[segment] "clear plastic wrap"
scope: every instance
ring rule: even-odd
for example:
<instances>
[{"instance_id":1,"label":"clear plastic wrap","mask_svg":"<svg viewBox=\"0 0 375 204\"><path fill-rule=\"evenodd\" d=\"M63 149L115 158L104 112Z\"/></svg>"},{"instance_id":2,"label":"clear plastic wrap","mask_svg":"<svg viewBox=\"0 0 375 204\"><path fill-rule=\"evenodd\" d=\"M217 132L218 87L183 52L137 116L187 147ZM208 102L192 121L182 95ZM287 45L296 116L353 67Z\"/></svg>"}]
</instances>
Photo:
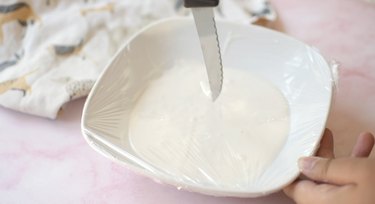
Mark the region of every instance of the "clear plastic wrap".
<instances>
[{"instance_id":1,"label":"clear plastic wrap","mask_svg":"<svg viewBox=\"0 0 375 204\"><path fill-rule=\"evenodd\" d=\"M198 68L189 70L204 64L198 39L192 19L171 19L156 23L142 30L119 51L95 85L85 105L82 121L82 131L89 144L97 151L138 173L145 175L163 183L172 184L178 188L218 196L255 197L264 195L277 191L295 179L299 174L297 163L298 158L314 154L324 130L334 91L335 71L336 63L330 64L314 49L283 34L256 26L248 26L222 21L218 21L218 30L223 50L224 83L238 82L238 91L235 86L231 91L223 92L223 101L217 104L223 116L211 116L204 114L200 117L191 119L184 117L202 109L195 101L194 93L187 87L180 89L184 83L188 83L205 86L201 79L192 75ZM258 101L259 109L254 109L253 113L246 115L249 111L248 104L263 96L263 91L269 86L267 98L273 100ZM257 121L266 127L262 129L268 133L263 135L256 131L257 127L250 123L246 123L247 118L251 121ZM154 99L164 82L164 90L153 104L149 102L147 93L153 92ZM230 128L225 129L227 118L233 116L235 110L239 116ZM274 98L279 92L286 105L286 109ZM286 129L271 125L274 121L286 123ZM182 109L172 117L168 111ZM138 107L146 107L148 102L150 109L146 112ZM141 118L140 123L134 123L135 118ZM247 94L241 101L236 100ZM188 124L194 124L200 127L193 127ZM258 98L252 98L256 93ZM179 91L174 93L170 90Z\"/></svg>"}]
</instances>

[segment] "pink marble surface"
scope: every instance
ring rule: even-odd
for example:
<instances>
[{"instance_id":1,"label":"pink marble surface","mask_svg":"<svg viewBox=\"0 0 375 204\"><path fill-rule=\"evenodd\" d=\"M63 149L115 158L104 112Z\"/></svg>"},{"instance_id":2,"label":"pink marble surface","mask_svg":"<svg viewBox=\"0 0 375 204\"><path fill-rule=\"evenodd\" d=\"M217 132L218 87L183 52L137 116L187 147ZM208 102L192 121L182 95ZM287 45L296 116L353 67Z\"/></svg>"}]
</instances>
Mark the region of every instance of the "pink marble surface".
<instances>
[{"instance_id":1,"label":"pink marble surface","mask_svg":"<svg viewBox=\"0 0 375 204\"><path fill-rule=\"evenodd\" d=\"M80 116L84 100L79 100L69 104L58 120L54 121L35 117L0 108L0 203L147 203L157 204L188 203L201 204L205 203L258 204L289 204L293 203L281 193L263 198L253 199L218 198L180 191L172 187L158 184L146 178L137 175L118 165L111 162L95 152L87 145L80 133ZM341 77L338 91L328 124L335 134L336 144L336 152L340 155L347 155L350 151L356 136L362 130L375 131L375 28L373 19L375 19L375 5L361 0L272 0L279 13L285 32L302 40L320 49L326 57L335 59L341 63Z\"/></svg>"}]
</instances>

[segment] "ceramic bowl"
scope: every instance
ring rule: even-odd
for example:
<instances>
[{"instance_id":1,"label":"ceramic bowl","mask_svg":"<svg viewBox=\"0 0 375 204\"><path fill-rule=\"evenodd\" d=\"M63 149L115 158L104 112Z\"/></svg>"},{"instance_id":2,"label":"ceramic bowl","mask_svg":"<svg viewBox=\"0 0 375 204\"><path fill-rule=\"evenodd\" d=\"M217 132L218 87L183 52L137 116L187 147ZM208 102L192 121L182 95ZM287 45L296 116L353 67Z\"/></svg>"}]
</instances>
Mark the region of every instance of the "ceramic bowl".
<instances>
[{"instance_id":1,"label":"ceramic bowl","mask_svg":"<svg viewBox=\"0 0 375 204\"><path fill-rule=\"evenodd\" d=\"M226 188L183 180L169 175L160 167L156 167L139 157L130 144L128 131L130 115L138 98L148 82L172 66L178 60L182 59L203 62L200 46L193 19L178 18L165 20L150 25L137 33L129 41L116 55L97 81L85 104L82 120L82 128L83 134L88 143L98 152L138 173L149 177L157 181L173 185L187 190L215 196L250 197L256 197L265 195L278 191L293 181L299 174L297 162L300 157L314 154L324 131L333 93L333 80L330 66L318 51L307 45L284 34L258 26L237 24L232 22L218 21L217 24L222 53L224 67L235 67L239 69L245 69L269 81L283 93L288 102L290 113L290 130L285 143L278 155L262 174L245 188Z\"/></svg>"}]
</instances>

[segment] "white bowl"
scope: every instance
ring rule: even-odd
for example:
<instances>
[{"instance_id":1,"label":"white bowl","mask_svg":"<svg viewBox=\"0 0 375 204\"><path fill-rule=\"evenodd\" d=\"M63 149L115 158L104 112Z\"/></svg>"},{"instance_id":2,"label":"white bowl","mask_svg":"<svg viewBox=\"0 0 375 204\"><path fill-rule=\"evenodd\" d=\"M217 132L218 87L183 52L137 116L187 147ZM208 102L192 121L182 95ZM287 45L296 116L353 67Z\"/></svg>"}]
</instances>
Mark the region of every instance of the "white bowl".
<instances>
[{"instance_id":1,"label":"white bowl","mask_svg":"<svg viewBox=\"0 0 375 204\"><path fill-rule=\"evenodd\" d=\"M178 19L166 20L150 25L135 35L117 54L96 83L85 104L82 121L82 130L85 138L94 149L118 163L122 164L136 172L145 175L163 183L168 183L187 190L217 196L256 197L272 193L281 189L293 181L299 174L297 163L298 158L311 155L315 153L324 130L331 103L333 88L331 69L323 57L314 49L305 44L283 34L257 26L237 24L218 20L217 24L222 50L224 67L235 67L239 69L247 69L271 82L283 93L289 104L290 118L290 131L285 144L277 157L259 177L246 188L238 189L229 189L216 186L192 182L173 177L139 157L129 143L128 131L130 114L140 94L147 83L156 75L173 66L174 62L179 59L199 61L203 62L193 19Z\"/></svg>"}]
</instances>

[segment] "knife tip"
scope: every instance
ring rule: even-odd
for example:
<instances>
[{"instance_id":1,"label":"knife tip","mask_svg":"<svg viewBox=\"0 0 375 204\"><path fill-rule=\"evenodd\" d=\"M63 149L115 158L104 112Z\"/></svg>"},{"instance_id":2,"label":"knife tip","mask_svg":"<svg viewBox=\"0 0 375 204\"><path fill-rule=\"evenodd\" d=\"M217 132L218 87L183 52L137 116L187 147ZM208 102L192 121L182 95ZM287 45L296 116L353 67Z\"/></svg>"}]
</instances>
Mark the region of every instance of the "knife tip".
<instances>
[{"instance_id":1,"label":"knife tip","mask_svg":"<svg viewBox=\"0 0 375 204\"><path fill-rule=\"evenodd\" d=\"M213 91L215 92L211 92L211 98L213 102L215 102L219 96L220 95L220 91Z\"/></svg>"}]
</instances>

